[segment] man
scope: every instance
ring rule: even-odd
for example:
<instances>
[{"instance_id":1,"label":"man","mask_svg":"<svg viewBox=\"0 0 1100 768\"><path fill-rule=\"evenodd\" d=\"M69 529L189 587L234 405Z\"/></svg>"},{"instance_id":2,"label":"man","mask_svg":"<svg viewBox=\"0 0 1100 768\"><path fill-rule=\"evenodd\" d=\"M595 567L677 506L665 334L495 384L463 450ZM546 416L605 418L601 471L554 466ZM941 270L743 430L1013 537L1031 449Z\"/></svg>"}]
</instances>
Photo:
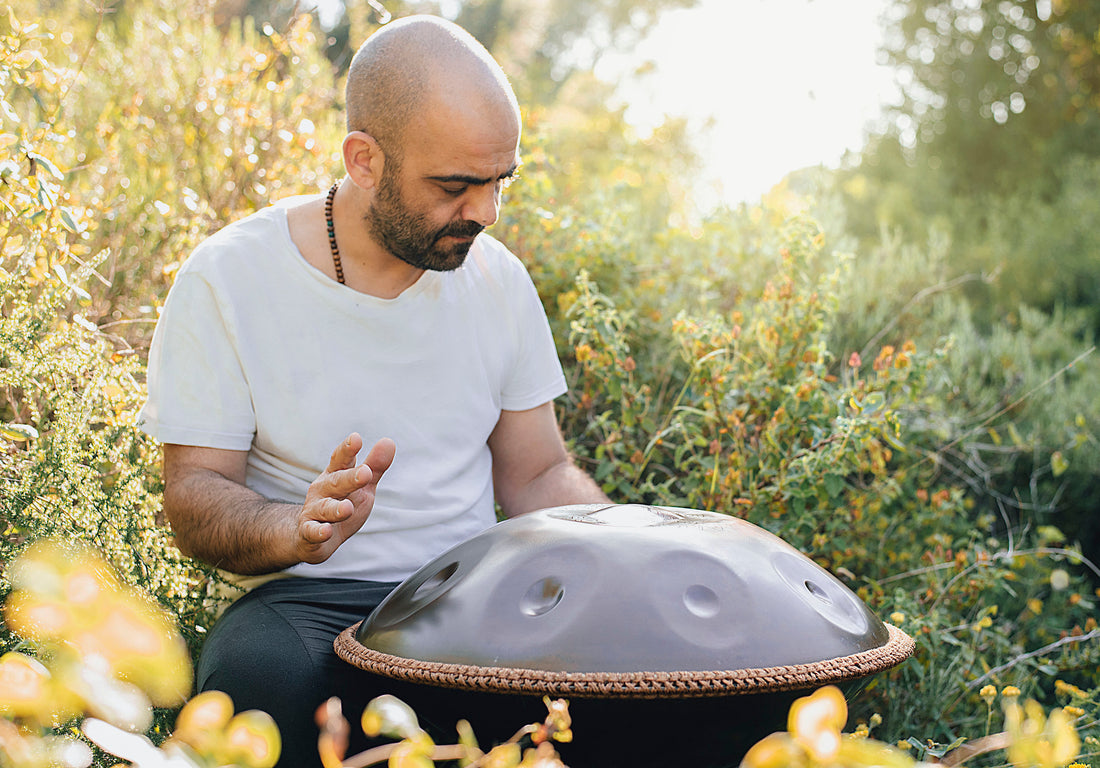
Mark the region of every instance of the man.
<instances>
[{"instance_id":1,"label":"man","mask_svg":"<svg viewBox=\"0 0 1100 768\"><path fill-rule=\"evenodd\" d=\"M497 221L503 186L516 174L521 124L515 97L496 61L472 37L448 21L419 16L393 22L373 35L355 55L347 80L347 134L342 145L346 177L327 194L267 209L225 228L200 246L180 271L164 308L149 356L149 399L142 412L142 427L164 443L164 507L182 551L235 574L289 576L258 585L226 611L205 645L197 674L200 688L227 690L239 709L257 707L273 714L284 737L283 766L317 765L313 708L333 693L355 698L348 712L384 689L335 657L331 643L337 632L361 619L397 584L429 559L494 523L494 499L510 517L548 506L607 500L593 481L573 464L558 433L552 402L566 387L539 299L521 262L481 230Z\"/></svg>"}]
</instances>

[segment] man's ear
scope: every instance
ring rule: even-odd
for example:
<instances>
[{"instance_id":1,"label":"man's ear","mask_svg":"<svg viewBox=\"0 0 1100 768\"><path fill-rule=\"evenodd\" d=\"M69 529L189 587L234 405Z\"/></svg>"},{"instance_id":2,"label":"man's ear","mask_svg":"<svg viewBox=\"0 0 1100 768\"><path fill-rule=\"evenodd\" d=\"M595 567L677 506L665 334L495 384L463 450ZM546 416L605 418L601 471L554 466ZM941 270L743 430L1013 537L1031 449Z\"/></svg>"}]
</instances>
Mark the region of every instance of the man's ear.
<instances>
[{"instance_id":1,"label":"man's ear","mask_svg":"<svg viewBox=\"0 0 1100 768\"><path fill-rule=\"evenodd\" d=\"M367 190L375 188L381 180L385 160L385 156L378 142L370 135L361 131L352 131L345 136L342 146L342 151L346 173L352 182L362 189Z\"/></svg>"}]
</instances>

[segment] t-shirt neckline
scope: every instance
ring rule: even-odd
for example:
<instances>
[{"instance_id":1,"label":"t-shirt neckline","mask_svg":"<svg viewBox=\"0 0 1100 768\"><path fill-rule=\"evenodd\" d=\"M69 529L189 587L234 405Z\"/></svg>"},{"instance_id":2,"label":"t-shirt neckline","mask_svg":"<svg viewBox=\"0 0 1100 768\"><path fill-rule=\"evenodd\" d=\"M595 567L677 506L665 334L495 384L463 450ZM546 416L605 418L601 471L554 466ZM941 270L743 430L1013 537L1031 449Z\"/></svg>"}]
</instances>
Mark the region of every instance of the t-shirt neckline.
<instances>
[{"instance_id":1,"label":"t-shirt neckline","mask_svg":"<svg viewBox=\"0 0 1100 768\"><path fill-rule=\"evenodd\" d=\"M381 306L393 306L413 299L423 293L443 278L443 273L425 270L414 283L392 298L383 298L359 291L338 282L307 261L291 236L289 227L288 206L277 205L273 208L283 246L280 250L283 256L289 259L294 269L308 278L309 285L331 299L335 298L359 306L365 303L372 303Z\"/></svg>"}]
</instances>

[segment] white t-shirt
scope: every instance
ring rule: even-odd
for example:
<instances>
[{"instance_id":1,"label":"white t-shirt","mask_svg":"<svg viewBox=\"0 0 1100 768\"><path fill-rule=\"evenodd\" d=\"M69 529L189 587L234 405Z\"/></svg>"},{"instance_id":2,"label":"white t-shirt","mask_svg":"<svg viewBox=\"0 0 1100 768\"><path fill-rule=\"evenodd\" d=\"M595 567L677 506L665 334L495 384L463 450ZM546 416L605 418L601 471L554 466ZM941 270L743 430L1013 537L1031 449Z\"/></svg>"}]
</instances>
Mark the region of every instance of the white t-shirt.
<instances>
[{"instance_id":1,"label":"white t-shirt","mask_svg":"<svg viewBox=\"0 0 1100 768\"><path fill-rule=\"evenodd\" d=\"M362 434L366 450L382 436L396 442L396 459L378 486L375 507L362 529L323 564L294 566L289 573L393 581L403 579L434 556L495 523L489 437L503 410L525 410L548 402L567 390L542 305L523 264L496 240L482 233L476 240L463 266L452 272L428 272L394 300L379 299L341 285L307 263L290 238L285 206L274 206L231 224L203 243L180 269L155 331L148 365L148 398L138 418L141 428L161 442L248 451L246 485L267 498L302 503L309 485L327 465L332 451L352 430Z\"/></svg>"}]
</instances>

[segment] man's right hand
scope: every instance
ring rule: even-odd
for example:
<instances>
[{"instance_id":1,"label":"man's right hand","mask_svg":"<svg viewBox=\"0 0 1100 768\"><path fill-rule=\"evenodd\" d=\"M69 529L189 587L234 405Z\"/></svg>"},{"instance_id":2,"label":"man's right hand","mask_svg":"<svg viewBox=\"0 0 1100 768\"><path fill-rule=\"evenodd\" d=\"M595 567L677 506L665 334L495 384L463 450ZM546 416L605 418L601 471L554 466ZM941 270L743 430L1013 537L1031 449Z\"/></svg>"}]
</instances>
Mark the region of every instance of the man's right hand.
<instances>
[{"instance_id":1,"label":"man's right hand","mask_svg":"<svg viewBox=\"0 0 1100 768\"><path fill-rule=\"evenodd\" d=\"M362 527L372 511L378 482L393 462L396 448L392 440L384 437L373 446L362 464L356 465L356 458L363 445L361 435L353 433L333 451L328 466L309 487L298 521L297 556L301 562L314 564L326 561L339 546Z\"/></svg>"},{"instance_id":2,"label":"man's right hand","mask_svg":"<svg viewBox=\"0 0 1100 768\"><path fill-rule=\"evenodd\" d=\"M346 539L359 530L373 509L377 484L394 459L394 441L382 438L372 449L361 466L354 463L363 443L359 434L352 434L334 450L328 466L309 487L304 505L270 500L245 486L248 452L171 444L164 444L164 511L171 524L181 552L237 574L261 574L279 571L303 562L318 563L325 561Z\"/></svg>"}]
</instances>

